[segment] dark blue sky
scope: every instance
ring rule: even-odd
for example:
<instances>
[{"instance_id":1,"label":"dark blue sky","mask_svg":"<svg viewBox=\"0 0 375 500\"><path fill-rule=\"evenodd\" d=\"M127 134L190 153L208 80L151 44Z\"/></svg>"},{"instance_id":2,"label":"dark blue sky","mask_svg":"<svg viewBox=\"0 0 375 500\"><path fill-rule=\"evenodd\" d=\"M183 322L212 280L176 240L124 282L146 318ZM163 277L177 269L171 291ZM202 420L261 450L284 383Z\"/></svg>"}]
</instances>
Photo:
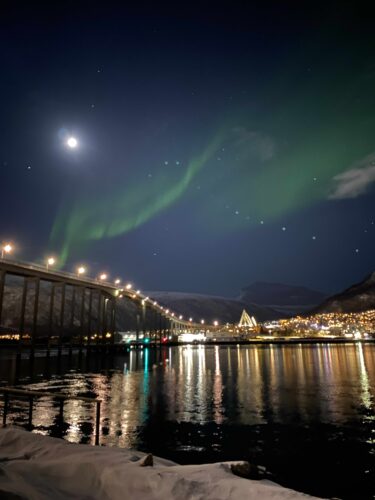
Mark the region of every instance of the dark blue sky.
<instances>
[{"instance_id":1,"label":"dark blue sky","mask_svg":"<svg viewBox=\"0 0 375 500\"><path fill-rule=\"evenodd\" d=\"M0 239L15 242L17 259L40 261L53 252L68 271L84 261L92 276L103 270L130 280L147 290L173 290L233 295L255 280L302 284L330 292L341 289L374 270L375 217L373 184L375 180L375 48L371 13L353 6L327 2L310 6L279 2L248 6L242 5L155 7L120 7L108 2L97 7L87 2L5 3L0 20L1 61L0 170ZM78 139L78 148L70 151L65 142L70 135Z\"/></svg>"}]
</instances>

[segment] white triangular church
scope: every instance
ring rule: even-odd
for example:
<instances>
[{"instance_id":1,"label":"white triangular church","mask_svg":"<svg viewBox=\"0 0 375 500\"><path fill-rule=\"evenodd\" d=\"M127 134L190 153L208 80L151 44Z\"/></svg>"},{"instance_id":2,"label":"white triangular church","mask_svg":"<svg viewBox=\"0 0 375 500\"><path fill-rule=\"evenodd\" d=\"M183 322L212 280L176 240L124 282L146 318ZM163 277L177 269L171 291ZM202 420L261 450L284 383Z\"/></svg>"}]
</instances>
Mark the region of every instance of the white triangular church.
<instances>
[{"instance_id":1,"label":"white triangular church","mask_svg":"<svg viewBox=\"0 0 375 500\"><path fill-rule=\"evenodd\" d=\"M257 324L256 320L254 316L250 317L250 316L245 309L244 309L242 313L238 327L243 328L252 328L257 326Z\"/></svg>"}]
</instances>

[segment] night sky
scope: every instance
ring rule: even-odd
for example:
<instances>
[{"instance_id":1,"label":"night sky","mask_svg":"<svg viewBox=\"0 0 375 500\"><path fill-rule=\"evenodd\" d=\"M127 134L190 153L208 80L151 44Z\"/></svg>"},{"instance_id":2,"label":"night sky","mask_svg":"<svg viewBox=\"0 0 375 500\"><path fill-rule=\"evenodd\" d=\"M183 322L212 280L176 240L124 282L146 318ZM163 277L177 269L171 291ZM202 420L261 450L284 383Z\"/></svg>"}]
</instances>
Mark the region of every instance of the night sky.
<instances>
[{"instance_id":1,"label":"night sky","mask_svg":"<svg viewBox=\"0 0 375 500\"><path fill-rule=\"evenodd\" d=\"M372 13L346 3L314 3L262 2L261 6L212 4L168 7L121 7L105 2L26 2L2 2L0 21L0 110L0 239L16 244L15 259L40 262L53 253L63 268L73 270L80 262L88 265L91 277L103 270L129 280L144 290L169 290L234 295L255 280L300 284L333 293L374 271L375 223L374 194L375 173L375 35ZM70 149L65 142L72 136L78 139L78 147Z\"/></svg>"}]
</instances>

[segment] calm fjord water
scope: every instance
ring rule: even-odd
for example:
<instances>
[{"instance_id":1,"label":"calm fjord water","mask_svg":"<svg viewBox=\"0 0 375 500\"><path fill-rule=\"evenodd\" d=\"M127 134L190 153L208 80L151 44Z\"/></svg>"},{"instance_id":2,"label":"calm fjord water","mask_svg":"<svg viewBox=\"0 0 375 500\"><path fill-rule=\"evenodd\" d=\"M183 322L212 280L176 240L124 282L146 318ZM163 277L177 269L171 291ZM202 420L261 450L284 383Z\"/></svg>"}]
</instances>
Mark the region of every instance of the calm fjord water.
<instances>
[{"instance_id":1,"label":"calm fjord water","mask_svg":"<svg viewBox=\"0 0 375 500\"><path fill-rule=\"evenodd\" d=\"M354 343L342 345L193 346L186 346L157 349L131 350L127 355L102 358L96 355L80 360L75 355L70 362L63 356L60 367L52 357L47 366L45 357L36 357L31 380L28 371L28 360L23 360L18 385L44 391L61 391L71 395L96 396L102 399L101 444L135 448L183 463L246 459L266 466L276 480L284 485L317 495L356 499L375 498L375 344ZM78 401L66 401L64 409L64 437L72 442L93 442L95 406ZM33 423L35 431L56 436L59 432L57 403L46 397L35 403ZM3 352L0 357L0 379L3 384L14 381L14 356ZM21 423L27 420L27 403L13 402L9 421Z\"/></svg>"}]
</instances>

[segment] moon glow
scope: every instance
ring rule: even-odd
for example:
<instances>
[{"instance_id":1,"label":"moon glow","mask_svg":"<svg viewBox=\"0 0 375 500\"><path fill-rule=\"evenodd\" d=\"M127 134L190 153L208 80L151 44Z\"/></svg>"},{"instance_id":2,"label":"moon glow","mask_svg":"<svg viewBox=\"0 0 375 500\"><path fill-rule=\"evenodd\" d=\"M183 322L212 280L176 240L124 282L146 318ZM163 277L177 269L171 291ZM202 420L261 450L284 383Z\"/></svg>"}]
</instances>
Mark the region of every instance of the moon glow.
<instances>
[{"instance_id":1,"label":"moon glow","mask_svg":"<svg viewBox=\"0 0 375 500\"><path fill-rule=\"evenodd\" d=\"M69 137L67 141L67 146L72 149L76 148L78 146L78 142L76 138L74 137Z\"/></svg>"}]
</instances>

